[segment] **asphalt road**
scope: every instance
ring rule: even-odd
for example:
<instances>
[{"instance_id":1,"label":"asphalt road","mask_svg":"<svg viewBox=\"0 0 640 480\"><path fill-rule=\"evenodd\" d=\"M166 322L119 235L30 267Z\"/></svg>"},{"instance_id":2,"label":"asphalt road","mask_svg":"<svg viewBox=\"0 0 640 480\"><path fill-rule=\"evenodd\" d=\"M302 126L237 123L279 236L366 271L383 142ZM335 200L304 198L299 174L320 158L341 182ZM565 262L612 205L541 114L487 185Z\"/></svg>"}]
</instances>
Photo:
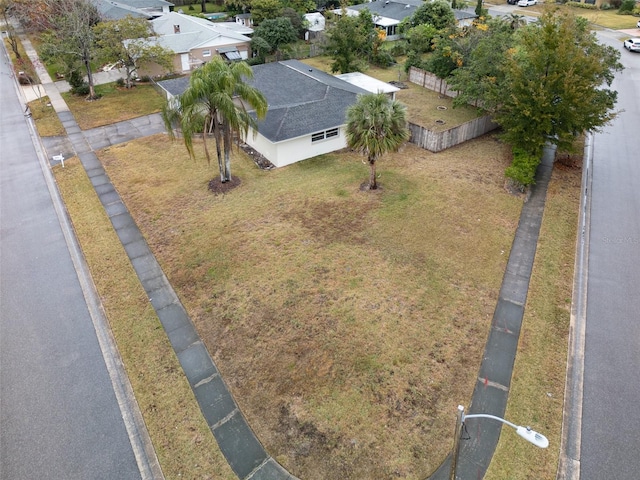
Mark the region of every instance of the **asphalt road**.
<instances>
[{"instance_id":1,"label":"asphalt road","mask_svg":"<svg viewBox=\"0 0 640 480\"><path fill-rule=\"evenodd\" d=\"M12 78L4 50L0 49L0 240L0 478L9 480L56 479L112 479L125 480L141 478L139 468L97 335L65 235L66 230L59 220L47 182L48 171L42 167Z\"/></svg>"},{"instance_id":2,"label":"asphalt road","mask_svg":"<svg viewBox=\"0 0 640 480\"><path fill-rule=\"evenodd\" d=\"M640 446L638 401L640 394L640 166L640 131L640 55L622 50L622 62L627 68L615 78L613 86L619 93L618 107L624 110L614 122L601 133L595 135L593 141L593 175L591 205L591 225L589 234L588 275L584 363L580 473L580 480L625 479L637 479L640 474ZM602 41L620 48L622 35L604 32L598 35Z\"/></svg>"}]
</instances>

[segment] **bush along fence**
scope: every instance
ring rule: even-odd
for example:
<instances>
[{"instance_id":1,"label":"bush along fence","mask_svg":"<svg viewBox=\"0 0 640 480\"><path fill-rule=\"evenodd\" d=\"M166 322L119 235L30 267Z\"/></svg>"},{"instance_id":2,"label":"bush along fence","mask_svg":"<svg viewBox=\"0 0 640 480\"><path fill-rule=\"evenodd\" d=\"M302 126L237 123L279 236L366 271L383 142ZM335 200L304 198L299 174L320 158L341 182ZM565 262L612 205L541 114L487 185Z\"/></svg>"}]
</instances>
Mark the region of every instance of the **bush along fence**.
<instances>
[{"instance_id":1,"label":"bush along fence","mask_svg":"<svg viewBox=\"0 0 640 480\"><path fill-rule=\"evenodd\" d=\"M489 115L485 115L451 128L447 130L439 132L435 132L418 125L409 122L409 129L411 133L410 142L432 152L438 152L485 134L497 128L498 124L494 122ZM457 92L450 89L446 81L429 72L411 66L409 73L409 80L410 82L452 98L457 96Z\"/></svg>"}]
</instances>

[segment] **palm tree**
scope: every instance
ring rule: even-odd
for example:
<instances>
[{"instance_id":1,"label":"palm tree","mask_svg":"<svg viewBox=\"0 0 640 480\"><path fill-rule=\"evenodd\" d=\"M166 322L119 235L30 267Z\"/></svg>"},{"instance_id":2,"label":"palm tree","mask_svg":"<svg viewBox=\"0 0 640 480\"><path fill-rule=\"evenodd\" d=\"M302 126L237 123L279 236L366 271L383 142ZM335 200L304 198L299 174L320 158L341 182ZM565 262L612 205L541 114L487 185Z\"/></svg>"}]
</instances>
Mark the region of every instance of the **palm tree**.
<instances>
[{"instance_id":1,"label":"palm tree","mask_svg":"<svg viewBox=\"0 0 640 480\"><path fill-rule=\"evenodd\" d=\"M346 136L348 146L364 154L370 167L369 190L377 189L375 165L377 159L384 154L397 151L403 143L409 139L410 135L407 125L406 114L406 107L397 101L393 100L383 93L360 95L357 102L347 110L347 119Z\"/></svg>"},{"instance_id":2,"label":"palm tree","mask_svg":"<svg viewBox=\"0 0 640 480\"><path fill-rule=\"evenodd\" d=\"M253 109L257 118L263 118L267 109L267 103L262 93L252 86L245 83L244 79L252 79L253 73L250 66L244 62L228 64L220 58L216 58L194 72L191 77L187 89L175 99L165 104L162 114L168 132L174 138L175 130L180 130L186 147L191 157L195 157L193 146L193 135L199 133L203 133L203 146L207 162L211 162L207 140L207 135L213 135L216 143L216 149L221 183L231 181L230 156L234 135L239 139L242 135L246 136L250 127L256 129L256 120L248 109L247 105ZM221 144L224 151L224 162L222 156Z\"/></svg>"}]
</instances>

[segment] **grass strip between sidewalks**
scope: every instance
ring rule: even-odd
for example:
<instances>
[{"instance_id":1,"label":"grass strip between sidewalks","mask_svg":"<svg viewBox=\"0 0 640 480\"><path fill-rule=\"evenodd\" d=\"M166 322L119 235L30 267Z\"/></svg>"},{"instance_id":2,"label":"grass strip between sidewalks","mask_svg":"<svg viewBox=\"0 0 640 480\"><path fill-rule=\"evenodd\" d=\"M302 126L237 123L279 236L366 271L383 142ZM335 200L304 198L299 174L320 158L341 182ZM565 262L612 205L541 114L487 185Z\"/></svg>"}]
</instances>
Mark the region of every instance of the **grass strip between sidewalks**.
<instances>
[{"instance_id":1,"label":"grass strip between sidewalks","mask_svg":"<svg viewBox=\"0 0 640 480\"><path fill-rule=\"evenodd\" d=\"M105 310L126 370L164 473L166 479L237 479L221 453L213 436L205 421L163 329L95 192L78 159L74 157L65 162L65 168L55 167L54 174Z\"/></svg>"},{"instance_id":2,"label":"grass strip between sidewalks","mask_svg":"<svg viewBox=\"0 0 640 480\"><path fill-rule=\"evenodd\" d=\"M512 429L505 427L485 480L523 480L533 478L555 479L560 450L568 338L573 278L573 271L578 218L581 175L579 169L567 169L556 164L549 187L525 311L506 414L507 419L519 425L529 425L549 438L550 444L549 449L541 450L520 439Z\"/></svg>"}]
</instances>

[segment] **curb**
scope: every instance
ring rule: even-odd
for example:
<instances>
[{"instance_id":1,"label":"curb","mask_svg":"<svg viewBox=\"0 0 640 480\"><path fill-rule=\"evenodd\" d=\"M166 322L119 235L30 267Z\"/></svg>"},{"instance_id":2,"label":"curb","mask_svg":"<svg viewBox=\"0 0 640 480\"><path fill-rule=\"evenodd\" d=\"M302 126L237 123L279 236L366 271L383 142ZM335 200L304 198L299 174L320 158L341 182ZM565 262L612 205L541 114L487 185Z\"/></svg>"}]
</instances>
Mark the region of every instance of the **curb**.
<instances>
[{"instance_id":1,"label":"curb","mask_svg":"<svg viewBox=\"0 0 640 480\"><path fill-rule=\"evenodd\" d=\"M584 361L588 275L588 264L590 233L590 220L593 152L593 135L589 133L585 144L582 183L582 196L576 246L576 256L574 266L574 278L570 324L566 379L559 466L556 480L578 480L580 476L581 432L583 392Z\"/></svg>"}]
</instances>

